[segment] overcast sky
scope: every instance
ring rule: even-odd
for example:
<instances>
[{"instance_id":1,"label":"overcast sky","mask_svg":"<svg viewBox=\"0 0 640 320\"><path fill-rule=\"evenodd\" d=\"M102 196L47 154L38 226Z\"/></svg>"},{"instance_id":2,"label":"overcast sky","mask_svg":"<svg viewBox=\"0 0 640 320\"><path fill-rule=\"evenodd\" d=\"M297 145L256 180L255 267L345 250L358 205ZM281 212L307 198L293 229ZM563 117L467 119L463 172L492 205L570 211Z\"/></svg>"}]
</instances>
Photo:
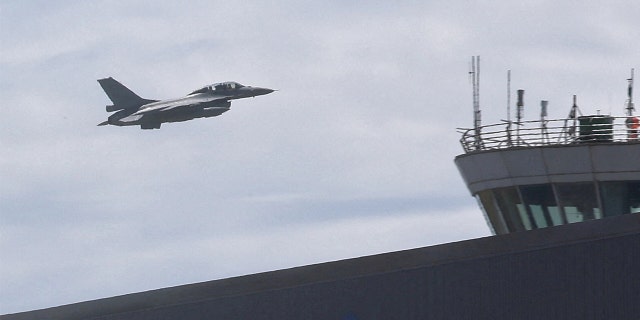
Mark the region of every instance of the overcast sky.
<instances>
[{"instance_id":1,"label":"overcast sky","mask_svg":"<svg viewBox=\"0 0 640 320\"><path fill-rule=\"evenodd\" d=\"M485 124L506 118L506 71L512 69L512 89L525 88L525 117L536 119L538 100L548 99L550 119L568 115L574 93L583 112L623 115L628 73L640 65L640 4L633 1L257 1L30 1L8 0L0 2L0 280L0 314L24 311L140 291L487 236L491 233L453 164L453 158L462 152L455 129L472 125L471 88L468 75L470 56L481 55L481 102ZM272 94L233 102L231 110L219 117L163 125L161 130L141 130L137 127L95 126L108 116L103 107L111 103L96 81L110 75L144 98L155 99L177 98L205 85L226 80L280 90Z\"/></svg>"}]
</instances>

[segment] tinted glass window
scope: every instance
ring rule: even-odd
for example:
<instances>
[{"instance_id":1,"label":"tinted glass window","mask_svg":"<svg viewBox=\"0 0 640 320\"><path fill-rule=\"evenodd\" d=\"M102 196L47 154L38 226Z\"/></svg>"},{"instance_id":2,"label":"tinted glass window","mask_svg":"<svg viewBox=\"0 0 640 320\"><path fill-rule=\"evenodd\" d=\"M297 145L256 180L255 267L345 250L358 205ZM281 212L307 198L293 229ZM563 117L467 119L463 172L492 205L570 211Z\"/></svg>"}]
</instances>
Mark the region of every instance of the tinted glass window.
<instances>
[{"instance_id":1,"label":"tinted glass window","mask_svg":"<svg viewBox=\"0 0 640 320\"><path fill-rule=\"evenodd\" d=\"M548 184L543 185L539 185L521 186L520 189L523 200L528 214L537 228L541 228L550 226L559 225L565 223L556 202L552 187Z\"/></svg>"},{"instance_id":2,"label":"tinted glass window","mask_svg":"<svg viewBox=\"0 0 640 320\"><path fill-rule=\"evenodd\" d=\"M523 204L516 188L502 188L493 190L496 201L496 203L510 231L514 231L531 230L532 228L531 222Z\"/></svg>"},{"instance_id":3,"label":"tinted glass window","mask_svg":"<svg viewBox=\"0 0 640 320\"><path fill-rule=\"evenodd\" d=\"M483 210L492 230L493 234L505 234L509 232L501 213L497 207L495 203L493 195L490 190L486 190L478 193L477 198Z\"/></svg>"},{"instance_id":4,"label":"tinted glass window","mask_svg":"<svg viewBox=\"0 0 640 320\"><path fill-rule=\"evenodd\" d=\"M640 182L600 182L600 191L602 204L605 216L611 216L630 213L636 213L640 212Z\"/></svg>"},{"instance_id":5,"label":"tinted glass window","mask_svg":"<svg viewBox=\"0 0 640 320\"><path fill-rule=\"evenodd\" d=\"M640 184L639 180L634 182L630 182L628 183L629 189L628 187L630 203L629 201L630 209L631 213L640 213Z\"/></svg>"},{"instance_id":6,"label":"tinted glass window","mask_svg":"<svg viewBox=\"0 0 640 320\"><path fill-rule=\"evenodd\" d=\"M556 184L556 190L560 206L563 210L564 216L568 223L580 222L582 221L601 218L602 216L600 209L597 202L597 198L595 192L595 187L593 183L572 183L568 184Z\"/></svg>"},{"instance_id":7,"label":"tinted glass window","mask_svg":"<svg viewBox=\"0 0 640 320\"><path fill-rule=\"evenodd\" d=\"M600 185L600 192L602 201L603 209L605 216L613 216L628 213L630 205L629 200L627 196L628 192L628 185L624 182L602 182Z\"/></svg>"}]
</instances>

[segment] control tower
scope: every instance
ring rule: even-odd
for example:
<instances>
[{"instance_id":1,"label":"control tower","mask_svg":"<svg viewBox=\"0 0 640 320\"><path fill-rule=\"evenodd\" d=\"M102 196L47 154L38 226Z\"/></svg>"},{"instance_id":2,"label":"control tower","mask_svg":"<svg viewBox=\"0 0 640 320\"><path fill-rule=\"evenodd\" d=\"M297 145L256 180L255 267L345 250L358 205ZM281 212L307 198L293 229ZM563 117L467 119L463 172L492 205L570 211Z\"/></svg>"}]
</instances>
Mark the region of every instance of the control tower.
<instances>
[{"instance_id":1,"label":"control tower","mask_svg":"<svg viewBox=\"0 0 640 320\"><path fill-rule=\"evenodd\" d=\"M543 228L626 214L640 213L640 141L638 137L638 118L633 116L633 69L629 78L628 95L626 103L626 117L617 117L606 115L582 115L574 97L569 115L566 119L546 120L546 101L541 101L541 118L535 121L525 121L521 119L524 91L518 90L516 120L481 126L478 94L479 58L474 57L472 74L474 87L474 129L460 129L462 136L460 141L465 153L457 156L455 162L470 192L477 200L493 233L500 234Z\"/></svg>"}]
</instances>

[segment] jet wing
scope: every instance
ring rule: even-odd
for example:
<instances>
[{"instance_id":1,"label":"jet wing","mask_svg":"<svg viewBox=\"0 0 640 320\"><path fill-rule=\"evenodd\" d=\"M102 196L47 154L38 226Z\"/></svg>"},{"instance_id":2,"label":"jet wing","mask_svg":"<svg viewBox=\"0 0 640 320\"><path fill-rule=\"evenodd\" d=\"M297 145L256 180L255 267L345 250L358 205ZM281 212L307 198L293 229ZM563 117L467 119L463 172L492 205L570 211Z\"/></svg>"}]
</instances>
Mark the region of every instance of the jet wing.
<instances>
[{"instance_id":1,"label":"jet wing","mask_svg":"<svg viewBox=\"0 0 640 320\"><path fill-rule=\"evenodd\" d=\"M204 102L199 103L186 104L164 105L160 105L142 109L131 115L147 115L151 114L162 113L172 111L189 111L201 107Z\"/></svg>"},{"instance_id":2,"label":"jet wing","mask_svg":"<svg viewBox=\"0 0 640 320\"><path fill-rule=\"evenodd\" d=\"M155 106L148 107L140 110L131 115L142 115L158 113L177 110L182 110L186 111L192 109L198 108L203 104L207 104L218 101L227 101L232 96L215 96L215 97L206 101L201 101L196 103L186 104L180 104L179 102L174 105L168 104L163 104Z\"/></svg>"},{"instance_id":3,"label":"jet wing","mask_svg":"<svg viewBox=\"0 0 640 320\"><path fill-rule=\"evenodd\" d=\"M186 110L192 109L198 106L198 104L191 104L187 105L168 105L170 106L165 105L161 105L142 109L138 111L131 115L144 115L157 113L164 112L172 110L177 110L181 109Z\"/></svg>"}]
</instances>

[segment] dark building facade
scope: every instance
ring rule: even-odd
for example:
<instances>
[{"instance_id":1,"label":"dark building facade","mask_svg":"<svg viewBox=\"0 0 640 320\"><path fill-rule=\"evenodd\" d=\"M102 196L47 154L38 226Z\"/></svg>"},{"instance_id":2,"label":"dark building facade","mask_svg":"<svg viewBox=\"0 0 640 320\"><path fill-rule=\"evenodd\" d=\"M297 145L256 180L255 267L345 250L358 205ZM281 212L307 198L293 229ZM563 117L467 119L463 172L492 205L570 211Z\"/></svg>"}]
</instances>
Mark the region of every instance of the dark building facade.
<instances>
[{"instance_id":1,"label":"dark building facade","mask_svg":"<svg viewBox=\"0 0 640 320\"><path fill-rule=\"evenodd\" d=\"M166 319L333 319L345 320L370 319L640 319L640 215L631 214L485 238L314 265L163 289L2 316L1 320L62 319L123 319L127 320Z\"/></svg>"}]
</instances>

